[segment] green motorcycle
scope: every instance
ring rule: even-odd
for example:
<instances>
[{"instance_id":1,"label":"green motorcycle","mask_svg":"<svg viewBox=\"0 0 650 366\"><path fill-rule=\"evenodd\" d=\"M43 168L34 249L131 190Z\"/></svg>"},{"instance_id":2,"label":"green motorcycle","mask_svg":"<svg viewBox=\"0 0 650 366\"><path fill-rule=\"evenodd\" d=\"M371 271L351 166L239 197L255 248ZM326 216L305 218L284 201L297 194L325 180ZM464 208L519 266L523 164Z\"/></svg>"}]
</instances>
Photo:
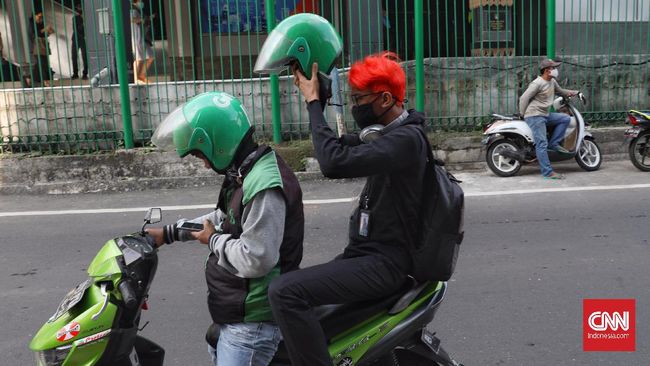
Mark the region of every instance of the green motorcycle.
<instances>
[{"instance_id":1,"label":"green motorcycle","mask_svg":"<svg viewBox=\"0 0 650 366\"><path fill-rule=\"evenodd\" d=\"M152 240L144 231L146 225L161 221L162 213L160 209L149 209L141 232L112 239L105 243L88 267L89 278L77 286L66 295L54 313L31 340L30 347L35 353L37 366L91 366L100 365L123 366L163 366L164 352L162 347L138 334L141 311L147 308L148 293L157 268L157 250ZM438 338L426 329L443 299L448 285L444 282L429 282L420 284L413 283L391 297L371 302L319 307L321 322L330 342L329 350L335 366L368 365L429 365L460 366L443 349ZM281 343L271 365L290 365L289 357ZM214 325L209 328L207 341L212 344L218 337L218 327Z\"/></svg>"}]
</instances>

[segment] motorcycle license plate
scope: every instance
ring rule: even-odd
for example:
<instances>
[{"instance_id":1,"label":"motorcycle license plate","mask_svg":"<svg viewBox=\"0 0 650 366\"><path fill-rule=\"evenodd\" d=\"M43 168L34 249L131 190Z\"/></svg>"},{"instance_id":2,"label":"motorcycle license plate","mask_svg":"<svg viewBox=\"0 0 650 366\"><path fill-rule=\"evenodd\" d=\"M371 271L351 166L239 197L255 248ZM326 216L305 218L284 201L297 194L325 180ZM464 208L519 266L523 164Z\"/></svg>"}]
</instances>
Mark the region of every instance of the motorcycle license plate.
<instances>
[{"instance_id":1,"label":"motorcycle license plate","mask_svg":"<svg viewBox=\"0 0 650 366\"><path fill-rule=\"evenodd\" d=\"M49 320L49 322L55 321L57 319L70 309L79 303L83 297L85 292L90 286L92 282L90 279L87 279L69 292L68 292L59 305L56 311Z\"/></svg>"},{"instance_id":2,"label":"motorcycle license plate","mask_svg":"<svg viewBox=\"0 0 650 366\"><path fill-rule=\"evenodd\" d=\"M639 134L641 130L641 129L637 127L633 127L626 130L624 134L625 138L632 139L632 138L636 138Z\"/></svg>"}]
</instances>

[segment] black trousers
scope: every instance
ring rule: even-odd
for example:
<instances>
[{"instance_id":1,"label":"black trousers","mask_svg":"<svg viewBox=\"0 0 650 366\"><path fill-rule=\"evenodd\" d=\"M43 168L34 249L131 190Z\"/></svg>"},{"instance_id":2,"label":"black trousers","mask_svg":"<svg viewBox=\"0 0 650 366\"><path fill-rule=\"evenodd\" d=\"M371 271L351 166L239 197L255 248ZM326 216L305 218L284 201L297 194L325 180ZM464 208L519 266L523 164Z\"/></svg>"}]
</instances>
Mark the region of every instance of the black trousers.
<instances>
[{"instance_id":1,"label":"black trousers","mask_svg":"<svg viewBox=\"0 0 650 366\"><path fill-rule=\"evenodd\" d=\"M71 52L73 71L73 75L78 75L79 68L78 67L78 52L80 48L81 50L83 65L83 76L88 76L88 65L86 49L86 43L84 37L80 38L73 35L72 42L72 47Z\"/></svg>"},{"instance_id":2,"label":"black trousers","mask_svg":"<svg viewBox=\"0 0 650 366\"><path fill-rule=\"evenodd\" d=\"M32 74L34 82L40 82L48 80L52 80L52 75L49 60L49 56L45 55L38 55L35 62L32 67Z\"/></svg>"},{"instance_id":3,"label":"black trousers","mask_svg":"<svg viewBox=\"0 0 650 366\"><path fill-rule=\"evenodd\" d=\"M279 326L293 366L332 366L332 361L328 353L326 337L312 308L319 305L348 303L381 298L398 291L407 279L407 275L398 268L393 262L382 256L369 255L360 257L337 259L327 263L287 273L275 279L269 287L269 299L275 320Z\"/></svg>"}]
</instances>

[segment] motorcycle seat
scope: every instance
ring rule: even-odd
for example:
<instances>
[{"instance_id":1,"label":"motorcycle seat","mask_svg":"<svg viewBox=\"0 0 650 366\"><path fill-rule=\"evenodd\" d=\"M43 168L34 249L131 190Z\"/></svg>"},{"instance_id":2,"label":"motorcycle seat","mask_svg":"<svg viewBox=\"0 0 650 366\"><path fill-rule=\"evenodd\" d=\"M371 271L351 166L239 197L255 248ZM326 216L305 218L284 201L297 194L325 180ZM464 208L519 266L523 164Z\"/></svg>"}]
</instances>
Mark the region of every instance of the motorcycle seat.
<instances>
[{"instance_id":1,"label":"motorcycle seat","mask_svg":"<svg viewBox=\"0 0 650 366\"><path fill-rule=\"evenodd\" d=\"M319 306L314 309L328 340L340 333L361 320L366 319L385 311L392 315L400 312L406 308L421 291L427 283L417 284L415 280L411 279L398 291L392 295L384 298L352 303L325 305Z\"/></svg>"}]
</instances>

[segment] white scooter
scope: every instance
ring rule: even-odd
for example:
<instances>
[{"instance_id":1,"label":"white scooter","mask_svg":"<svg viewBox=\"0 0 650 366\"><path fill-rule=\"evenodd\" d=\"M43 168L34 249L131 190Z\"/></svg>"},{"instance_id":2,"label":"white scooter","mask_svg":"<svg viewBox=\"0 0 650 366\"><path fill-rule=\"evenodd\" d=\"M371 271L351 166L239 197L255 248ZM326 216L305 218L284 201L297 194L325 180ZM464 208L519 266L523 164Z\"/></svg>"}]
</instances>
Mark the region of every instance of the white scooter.
<instances>
[{"instance_id":1,"label":"white scooter","mask_svg":"<svg viewBox=\"0 0 650 366\"><path fill-rule=\"evenodd\" d=\"M487 148L486 161L489 168L498 176L507 177L515 175L521 168L522 164L536 163L536 154L532 131L525 121L516 116L510 117L492 113L492 121L484 130L482 144ZM565 133L561 146L565 148L570 153L561 153L553 151L547 151L550 161L560 161L574 158L580 167L588 172L598 170L602 162L601 152L591 133L586 130L590 128L585 122L582 115L570 101L571 98L558 97L553 104L556 111L560 113L565 113L571 116L571 121ZM584 104L586 100L581 92L577 95ZM553 131L549 129L548 136Z\"/></svg>"}]
</instances>

